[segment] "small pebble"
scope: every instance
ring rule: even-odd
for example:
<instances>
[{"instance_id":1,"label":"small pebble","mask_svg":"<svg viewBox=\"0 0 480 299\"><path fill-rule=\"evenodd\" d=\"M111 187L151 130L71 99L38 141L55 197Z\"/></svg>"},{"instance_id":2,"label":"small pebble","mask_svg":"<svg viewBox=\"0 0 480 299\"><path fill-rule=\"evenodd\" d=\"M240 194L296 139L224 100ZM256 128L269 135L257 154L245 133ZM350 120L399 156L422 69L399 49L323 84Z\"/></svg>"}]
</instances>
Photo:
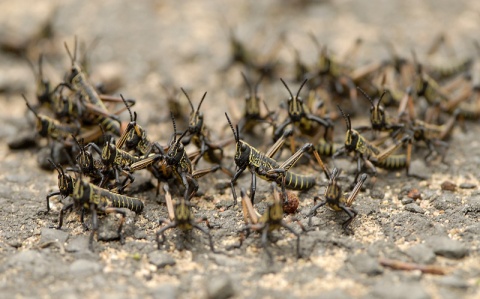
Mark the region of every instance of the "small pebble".
<instances>
[{"instance_id":1,"label":"small pebble","mask_svg":"<svg viewBox=\"0 0 480 299\"><path fill-rule=\"evenodd\" d=\"M212 277L207 278L207 293L209 299L226 299L231 297L235 295L235 292L231 278L226 274L216 275Z\"/></svg>"},{"instance_id":2,"label":"small pebble","mask_svg":"<svg viewBox=\"0 0 480 299\"><path fill-rule=\"evenodd\" d=\"M13 150L25 149L32 148L36 146L37 146L37 139L36 132L28 131L26 132L22 132L10 138L7 142L9 148Z\"/></svg>"},{"instance_id":3,"label":"small pebble","mask_svg":"<svg viewBox=\"0 0 480 299\"><path fill-rule=\"evenodd\" d=\"M470 213L480 213L480 197L478 196L472 196L465 199L466 203L464 209L463 207L463 211L465 214Z\"/></svg>"},{"instance_id":4,"label":"small pebble","mask_svg":"<svg viewBox=\"0 0 480 299\"><path fill-rule=\"evenodd\" d=\"M375 189L371 191L371 194L370 194L373 199L384 199L385 195L386 194L382 191L378 189Z\"/></svg>"},{"instance_id":5,"label":"small pebble","mask_svg":"<svg viewBox=\"0 0 480 299\"><path fill-rule=\"evenodd\" d=\"M449 181L444 181L441 185L442 190L453 191L455 191L457 186L453 182Z\"/></svg>"},{"instance_id":6,"label":"small pebble","mask_svg":"<svg viewBox=\"0 0 480 299\"><path fill-rule=\"evenodd\" d=\"M464 244L459 241L453 240L445 236L441 236L437 237L432 237L426 240L427 244L434 250L435 254L443 256L448 258L459 259L465 257L468 253L468 248Z\"/></svg>"},{"instance_id":7,"label":"small pebble","mask_svg":"<svg viewBox=\"0 0 480 299\"><path fill-rule=\"evenodd\" d=\"M22 251L15 254L9 258L7 262L9 266L24 264L29 265L41 260L42 260L42 254L36 251L32 250L25 250L27 251Z\"/></svg>"},{"instance_id":8,"label":"small pebble","mask_svg":"<svg viewBox=\"0 0 480 299\"><path fill-rule=\"evenodd\" d=\"M378 281L373 287L372 291L364 298L377 298L402 299L406 298L413 299L431 299L430 295L426 292L420 283L414 282L396 282L394 283L389 281L385 282L384 280Z\"/></svg>"},{"instance_id":9,"label":"small pebble","mask_svg":"<svg viewBox=\"0 0 480 299\"><path fill-rule=\"evenodd\" d=\"M234 210L230 209L228 210L222 211L217 214L222 218L231 218L235 216L236 214L236 212Z\"/></svg>"},{"instance_id":10,"label":"small pebble","mask_svg":"<svg viewBox=\"0 0 480 299\"><path fill-rule=\"evenodd\" d=\"M41 235L40 244L42 244L50 242L57 241L61 244L65 243L69 235L67 232L61 230L46 228L42 228L41 231Z\"/></svg>"},{"instance_id":11,"label":"small pebble","mask_svg":"<svg viewBox=\"0 0 480 299\"><path fill-rule=\"evenodd\" d=\"M8 243L7 244L12 247L17 248L21 247L22 245L22 241L19 239L15 238L6 242Z\"/></svg>"},{"instance_id":12,"label":"small pebble","mask_svg":"<svg viewBox=\"0 0 480 299\"><path fill-rule=\"evenodd\" d=\"M424 159L418 158L414 160L413 159L410 165L410 173L420 176L424 178L429 178L431 175L431 171L424 161Z\"/></svg>"},{"instance_id":13,"label":"small pebble","mask_svg":"<svg viewBox=\"0 0 480 299\"><path fill-rule=\"evenodd\" d=\"M476 191L472 191L471 196L480 196L480 190L474 190Z\"/></svg>"},{"instance_id":14,"label":"small pebble","mask_svg":"<svg viewBox=\"0 0 480 299\"><path fill-rule=\"evenodd\" d=\"M436 257L434 251L429 247L424 244L416 244L406 250L406 254L416 263L423 264L431 264L435 261Z\"/></svg>"},{"instance_id":15,"label":"small pebble","mask_svg":"<svg viewBox=\"0 0 480 299\"><path fill-rule=\"evenodd\" d=\"M70 271L73 276L77 278L82 277L87 277L95 273L100 271L102 267L99 263L93 261L82 259L81 259L74 261L70 266Z\"/></svg>"},{"instance_id":16,"label":"small pebble","mask_svg":"<svg viewBox=\"0 0 480 299\"><path fill-rule=\"evenodd\" d=\"M466 227L462 235L469 234L473 234L477 239L477 236L480 236L480 223L477 223Z\"/></svg>"},{"instance_id":17,"label":"small pebble","mask_svg":"<svg viewBox=\"0 0 480 299\"><path fill-rule=\"evenodd\" d=\"M148 254L148 258L149 262L157 267L157 269L163 268L167 266L172 266L176 264L176 262L173 257L166 253L156 250L157 251L153 251Z\"/></svg>"},{"instance_id":18,"label":"small pebble","mask_svg":"<svg viewBox=\"0 0 480 299\"><path fill-rule=\"evenodd\" d=\"M459 186L459 188L464 189L472 189L476 188L476 184L470 183L461 183Z\"/></svg>"},{"instance_id":19,"label":"small pebble","mask_svg":"<svg viewBox=\"0 0 480 299\"><path fill-rule=\"evenodd\" d=\"M159 286L158 286L151 290L150 292L153 298L157 299L173 299L177 298L177 288L174 286L170 284L164 284Z\"/></svg>"},{"instance_id":20,"label":"small pebble","mask_svg":"<svg viewBox=\"0 0 480 299\"><path fill-rule=\"evenodd\" d=\"M436 192L437 191L425 189L422 193L423 193L423 197L421 197L425 200L432 201L434 201L438 196Z\"/></svg>"},{"instance_id":21,"label":"small pebble","mask_svg":"<svg viewBox=\"0 0 480 299\"><path fill-rule=\"evenodd\" d=\"M117 218L113 215L108 215L103 220L99 226L98 233L98 241L110 241L119 240L119 236L118 231L119 223Z\"/></svg>"},{"instance_id":22,"label":"small pebble","mask_svg":"<svg viewBox=\"0 0 480 299\"><path fill-rule=\"evenodd\" d=\"M230 180L218 180L215 184L215 189L220 190L221 190L225 189L230 188Z\"/></svg>"},{"instance_id":23,"label":"small pebble","mask_svg":"<svg viewBox=\"0 0 480 299\"><path fill-rule=\"evenodd\" d=\"M432 201L433 206L437 209L440 210L447 210L458 206L460 200L454 193L446 192L441 195L435 198L436 199Z\"/></svg>"},{"instance_id":24,"label":"small pebble","mask_svg":"<svg viewBox=\"0 0 480 299\"><path fill-rule=\"evenodd\" d=\"M408 197L414 199L414 200L419 199L421 199L421 194L419 190L415 188L414 188L410 190L407 195Z\"/></svg>"},{"instance_id":25,"label":"small pebble","mask_svg":"<svg viewBox=\"0 0 480 299\"><path fill-rule=\"evenodd\" d=\"M285 213L290 214L295 213L297 210L299 203L299 201L298 197L295 193L287 191L288 201L287 203L283 205L283 209Z\"/></svg>"},{"instance_id":26,"label":"small pebble","mask_svg":"<svg viewBox=\"0 0 480 299\"><path fill-rule=\"evenodd\" d=\"M70 238L68 243L64 249L68 252L85 252L89 251L89 236L87 235L81 235L73 237Z\"/></svg>"},{"instance_id":27,"label":"small pebble","mask_svg":"<svg viewBox=\"0 0 480 299\"><path fill-rule=\"evenodd\" d=\"M415 203L414 202L412 203L406 204L404 207L405 210L411 212L417 213L424 214L425 212L422 208Z\"/></svg>"},{"instance_id":28,"label":"small pebble","mask_svg":"<svg viewBox=\"0 0 480 299\"><path fill-rule=\"evenodd\" d=\"M460 277L453 275L450 275L439 278L437 281L440 284L449 287L463 289L467 289L469 286L468 282Z\"/></svg>"},{"instance_id":29,"label":"small pebble","mask_svg":"<svg viewBox=\"0 0 480 299\"><path fill-rule=\"evenodd\" d=\"M134 238L138 240L141 239L145 239L147 238L147 234L146 234L145 230L141 229L136 229L134 233Z\"/></svg>"},{"instance_id":30,"label":"small pebble","mask_svg":"<svg viewBox=\"0 0 480 299\"><path fill-rule=\"evenodd\" d=\"M403 197L401 201L403 205L405 205L413 203L415 201L412 198L408 197Z\"/></svg>"},{"instance_id":31,"label":"small pebble","mask_svg":"<svg viewBox=\"0 0 480 299\"><path fill-rule=\"evenodd\" d=\"M370 276L381 275L379 274L383 273L383 269L377 260L366 254L362 253L361 253L354 256L348 258L348 261L358 272L366 274Z\"/></svg>"}]
</instances>

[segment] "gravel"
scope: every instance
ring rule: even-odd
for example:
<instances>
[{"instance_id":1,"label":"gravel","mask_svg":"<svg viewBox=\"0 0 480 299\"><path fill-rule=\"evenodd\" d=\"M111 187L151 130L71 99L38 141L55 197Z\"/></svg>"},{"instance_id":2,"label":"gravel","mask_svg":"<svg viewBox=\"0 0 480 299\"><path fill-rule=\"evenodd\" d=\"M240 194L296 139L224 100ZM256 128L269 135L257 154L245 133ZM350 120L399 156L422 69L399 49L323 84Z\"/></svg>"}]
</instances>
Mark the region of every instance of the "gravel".
<instances>
[{"instance_id":1,"label":"gravel","mask_svg":"<svg viewBox=\"0 0 480 299\"><path fill-rule=\"evenodd\" d=\"M70 265L69 270L72 276L74 277L81 278L88 277L92 275L101 271L102 267L98 262L87 260L80 259L75 261Z\"/></svg>"},{"instance_id":2,"label":"gravel","mask_svg":"<svg viewBox=\"0 0 480 299\"><path fill-rule=\"evenodd\" d=\"M369 276L373 276L382 274L383 270L377 259L373 258L366 254L361 253L350 257L348 258L347 262L351 264L354 269L358 272L369 275Z\"/></svg>"},{"instance_id":3,"label":"gravel","mask_svg":"<svg viewBox=\"0 0 480 299\"><path fill-rule=\"evenodd\" d=\"M398 299L402 299L407 297L410 299L428 299L432 297L424 290L420 283L412 283L414 282L406 283L402 283L394 284L390 282L384 282L380 281L374 286L372 291L364 298L381 298Z\"/></svg>"},{"instance_id":4,"label":"gravel","mask_svg":"<svg viewBox=\"0 0 480 299\"><path fill-rule=\"evenodd\" d=\"M411 202L413 203L409 203L404 206L404 209L407 211L415 213L424 214L425 212L418 204Z\"/></svg>"},{"instance_id":5,"label":"gravel","mask_svg":"<svg viewBox=\"0 0 480 299\"><path fill-rule=\"evenodd\" d=\"M159 269L163 268L167 266L172 266L176 264L176 262L174 258L170 255L166 253L164 253L160 251L153 251L148 254L148 259L150 263L154 265Z\"/></svg>"},{"instance_id":6,"label":"gravel","mask_svg":"<svg viewBox=\"0 0 480 299\"><path fill-rule=\"evenodd\" d=\"M61 230L46 228L42 228L41 233L40 245L41 244L42 244L55 241L60 243L61 244L65 243L67 240L69 235L68 233Z\"/></svg>"},{"instance_id":7,"label":"gravel","mask_svg":"<svg viewBox=\"0 0 480 299\"><path fill-rule=\"evenodd\" d=\"M430 264L434 263L436 259L435 252L428 246L424 244L416 244L406 249L406 253L415 263L424 264Z\"/></svg>"},{"instance_id":8,"label":"gravel","mask_svg":"<svg viewBox=\"0 0 480 299\"><path fill-rule=\"evenodd\" d=\"M439 237L431 237L425 241L433 250L435 254L454 259L459 259L465 257L469 251L467 247L462 243L456 240L453 240L444 236Z\"/></svg>"},{"instance_id":9,"label":"gravel","mask_svg":"<svg viewBox=\"0 0 480 299\"><path fill-rule=\"evenodd\" d=\"M207 296L210 299L226 299L234 296L235 292L232 281L228 274L224 273L222 274L218 274L213 276L207 276L206 280Z\"/></svg>"},{"instance_id":10,"label":"gravel","mask_svg":"<svg viewBox=\"0 0 480 299\"><path fill-rule=\"evenodd\" d=\"M162 284L152 289L150 292L153 298L158 299L174 299L178 297L178 293L177 288L171 285L166 284Z\"/></svg>"}]
</instances>

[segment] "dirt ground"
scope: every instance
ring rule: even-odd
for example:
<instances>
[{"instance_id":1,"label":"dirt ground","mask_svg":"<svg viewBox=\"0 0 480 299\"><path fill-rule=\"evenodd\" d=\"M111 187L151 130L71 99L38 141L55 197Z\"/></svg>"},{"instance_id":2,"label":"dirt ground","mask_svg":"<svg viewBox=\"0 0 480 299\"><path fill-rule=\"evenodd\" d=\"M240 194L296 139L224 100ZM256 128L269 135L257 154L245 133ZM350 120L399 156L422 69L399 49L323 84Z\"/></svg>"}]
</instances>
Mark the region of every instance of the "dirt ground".
<instances>
[{"instance_id":1,"label":"dirt ground","mask_svg":"<svg viewBox=\"0 0 480 299\"><path fill-rule=\"evenodd\" d=\"M73 44L74 35L87 44L97 41L89 53L92 81L101 82L106 78L122 87L115 92L137 99L138 122L147 127L149 135L165 144L172 131L163 83L178 90L186 87L195 104L208 91L203 108L207 124L218 138L231 136L224 115L242 107L245 90L238 65L222 72L230 59L229 29L260 57L267 57L273 48L279 47L278 58L286 66L279 75L290 80L293 57L290 45L297 49L305 62L314 63L317 52L308 35L311 31L335 53L342 54L359 37L364 39L359 61L366 62L389 57L382 40L390 40L402 54L408 55L413 47L421 56L437 33L447 32L458 56L474 55L473 39L477 39L480 26L480 1L421 1L307 1L144 1L135 4L130 1L31 1L0 2L0 108L0 293L2 298L132 298L446 298L480 298L480 170L480 126L467 122L467 131L455 129L445 163L425 164L420 154L415 153L411 170L429 177L422 181L404 177L404 173L382 173L374 187L360 193L354 205L360 215L352 222L353 234L347 234L340 226L346 215L321 208L313 219L313 229L301 235L301 259L295 257L295 236L286 230L274 233L275 244L268 243L274 260L271 264L261 244L260 234L252 234L239 249L228 251L224 249L237 242L243 219L239 207L233 208L228 178L220 172L200 179L199 195L193 199L197 216L206 216L215 227L211 231L218 254L210 252L205 236L196 231L183 237L179 230L168 231L166 245L158 251L154 233L159 229L158 218L168 217L162 194L157 198L153 189L135 195L146 203L141 215L128 215L125 227L126 244L108 240L118 221L117 216L101 217L99 240L94 242L94 253L88 250L88 233L83 230L77 213L70 213L62 230L54 230L62 204L57 198L51 201L52 211L46 215L37 215L45 206L45 194L57 189L57 175L38 167L39 148L12 152L6 142L33 127L25 118L26 109L20 93L34 99L35 81L27 63L21 57L6 50L27 47L30 58L45 52L45 74L58 83L70 64L62 43ZM327 180L317 172L317 187L299 194L300 206L297 214L285 217L296 231L301 231L296 219L306 226L314 195L323 194ZM398 271L380 265L381 258L432 265L448 270L446 275L423 274L419 271ZM282 83L276 78L262 83L260 91L274 109L287 96ZM262 212L271 198L268 183L258 179L257 207ZM48 22L53 33L52 39L31 45L27 42ZM233 169L233 146L227 146L225 164ZM243 175L237 185L237 190L249 187L250 175ZM455 191L441 190L441 184L448 180L458 185ZM136 186L151 180L146 171L137 175ZM417 188L422 199L409 200L406 193ZM302 165L294 168L297 173L312 173L312 168ZM251 139L264 149L270 139ZM355 166L344 159L337 164L348 170ZM345 125L340 121L335 129L340 139ZM283 33L287 44L275 44ZM347 175L341 182L352 181Z\"/></svg>"}]
</instances>

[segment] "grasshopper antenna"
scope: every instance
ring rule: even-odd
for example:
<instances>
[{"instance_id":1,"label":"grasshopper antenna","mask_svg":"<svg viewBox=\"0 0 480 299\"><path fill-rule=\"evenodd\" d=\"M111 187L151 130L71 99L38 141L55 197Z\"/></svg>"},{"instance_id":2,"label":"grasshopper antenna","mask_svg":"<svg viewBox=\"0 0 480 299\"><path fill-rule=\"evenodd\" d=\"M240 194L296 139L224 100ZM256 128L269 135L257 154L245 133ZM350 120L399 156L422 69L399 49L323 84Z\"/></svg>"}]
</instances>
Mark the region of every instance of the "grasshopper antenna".
<instances>
[{"instance_id":1,"label":"grasshopper antenna","mask_svg":"<svg viewBox=\"0 0 480 299\"><path fill-rule=\"evenodd\" d=\"M225 115L230 126L233 132L235 139L236 142L238 143L240 139L239 136L239 132L238 125L236 125L236 132L227 113L225 111Z\"/></svg>"}]
</instances>

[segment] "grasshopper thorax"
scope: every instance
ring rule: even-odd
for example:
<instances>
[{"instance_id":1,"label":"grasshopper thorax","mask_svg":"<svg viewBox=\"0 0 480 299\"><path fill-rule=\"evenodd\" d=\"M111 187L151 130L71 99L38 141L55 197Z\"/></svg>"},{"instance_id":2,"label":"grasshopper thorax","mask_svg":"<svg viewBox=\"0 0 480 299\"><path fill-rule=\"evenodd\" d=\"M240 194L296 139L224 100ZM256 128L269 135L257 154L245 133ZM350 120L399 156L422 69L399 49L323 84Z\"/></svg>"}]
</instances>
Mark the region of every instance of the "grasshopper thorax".
<instances>
[{"instance_id":1,"label":"grasshopper thorax","mask_svg":"<svg viewBox=\"0 0 480 299\"><path fill-rule=\"evenodd\" d=\"M71 72L66 75L66 81L71 84L73 83L75 79L81 72L80 68L76 65L73 65L70 71Z\"/></svg>"},{"instance_id":2,"label":"grasshopper thorax","mask_svg":"<svg viewBox=\"0 0 480 299\"><path fill-rule=\"evenodd\" d=\"M184 145L180 142L176 142L170 146L168 151L166 155L166 160L169 165L178 165L178 164L182 159L184 155L185 150L184 149Z\"/></svg>"},{"instance_id":3,"label":"grasshopper thorax","mask_svg":"<svg viewBox=\"0 0 480 299\"><path fill-rule=\"evenodd\" d=\"M67 195L72 193L74 189L74 183L73 179L70 175L66 174L61 175L63 176L59 175L58 180L58 186L61 194L63 195Z\"/></svg>"},{"instance_id":4,"label":"grasshopper thorax","mask_svg":"<svg viewBox=\"0 0 480 299\"><path fill-rule=\"evenodd\" d=\"M101 157L103 162L108 165L110 165L115 159L117 150L114 144L108 141L107 142L103 148Z\"/></svg>"},{"instance_id":5,"label":"grasshopper thorax","mask_svg":"<svg viewBox=\"0 0 480 299\"><path fill-rule=\"evenodd\" d=\"M203 127L203 113L193 112L190 116L189 125L188 130L190 134L195 134L200 133Z\"/></svg>"},{"instance_id":6,"label":"grasshopper thorax","mask_svg":"<svg viewBox=\"0 0 480 299\"><path fill-rule=\"evenodd\" d=\"M77 157L76 161L79 165L81 169L83 172L87 172L94 168L94 162L93 157L91 153L86 151L82 151Z\"/></svg>"},{"instance_id":7,"label":"grasshopper thorax","mask_svg":"<svg viewBox=\"0 0 480 299\"><path fill-rule=\"evenodd\" d=\"M335 168L334 170L335 172L333 173L329 183L325 192L325 198L327 202L327 203L334 204L338 204L338 202L342 195L342 188L338 185L337 180L339 173Z\"/></svg>"},{"instance_id":8,"label":"grasshopper thorax","mask_svg":"<svg viewBox=\"0 0 480 299\"><path fill-rule=\"evenodd\" d=\"M52 120L45 116L41 116L37 118L36 125L36 129L39 135L43 137L48 137L49 135L49 129L51 121L53 124L53 120Z\"/></svg>"},{"instance_id":9,"label":"grasshopper thorax","mask_svg":"<svg viewBox=\"0 0 480 299\"><path fill-rule=\"evenodd\" d=\"M347 130L345 140L345 147L347 151L352 151L356 149L360 141L361 143L362 141L358 132L354 130Z\"/></svg>"},{"instance_id":10,"label":"grasshopper thorax","mask_svg":"<svg viewBox=\"0 0 480 299\"><path fill-rule=\"evenodd\" d=\"M240 140L240 141L236 143L236 150L234 160L237 166L240 167L244 166L249 163L250 156L252 147L249 144L245 142Z\"/></svg>"},{"instance_id":11,"label":"grasshopper thorax","mask_svg":"<svg viewBox=\"0 0 480 299\"><path fill-rule=\"evenodd\" d=\"M384 108L381 106L372 106L370 110L370 119L372 126L373 129L377 130L381 129L385 126L386 122L386 118Z\"/></svg>"},{"instance_id":12,"label":"grasshopper thorax","mask_svg":"<svg viewBox=\"0 0 480 299\"><path fill-rule=\"evenodd\" d=\"M94 160L92 155L90 152L86 151L84 146L83 139L79 142L73 134L72 136L74 140L77 144L79 148L80 152L77 156L76 159L77 164L79 165L82 173L87 173L91 171L95 166L94 165Z\"/></svg>"},{"instance_id":13,"label":"grasshopper thorax","mask_svg":"<svg viewBox=\"0 0 480 299\"><path fill-rule=\"evenodd\" d=\"M74 186L73 194L73 199L79 203L82 204L87 203L90 196L90 189L87 182L83 181L80 177L79 179L77 179Z\"/></svg>"},{"instance_id":14,"label":"grasshopper thorax","mask_svg":"<svg viewBox=\"0 0 480 299\"><path fill-rule=\"evenodd\" d=\"M146 139L146 132L142 127L137 124L135 124L133 129L128 132L127 137L125 141L125 145L128 151L136 148L140 142L141 140Z\"/></svg>"}]
</instances>

